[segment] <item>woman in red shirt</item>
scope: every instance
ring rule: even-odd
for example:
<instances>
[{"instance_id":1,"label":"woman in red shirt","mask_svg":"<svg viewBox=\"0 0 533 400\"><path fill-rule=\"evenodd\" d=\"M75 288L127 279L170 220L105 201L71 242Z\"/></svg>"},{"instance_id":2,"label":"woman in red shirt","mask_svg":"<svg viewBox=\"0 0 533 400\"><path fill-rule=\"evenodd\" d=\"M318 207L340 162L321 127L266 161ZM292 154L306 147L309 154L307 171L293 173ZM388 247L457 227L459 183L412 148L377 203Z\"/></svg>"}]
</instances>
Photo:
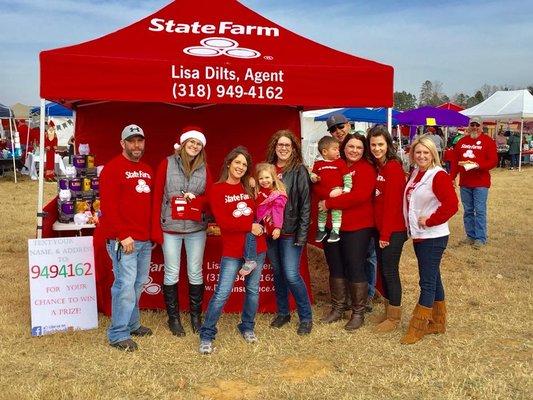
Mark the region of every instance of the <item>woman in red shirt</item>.
<instances>
[{"instance_id":1,"label":"woman in red shirt","mask_svg":"<svg viewBox=\"0 0 533 400\"><path fill-rule=\"evenodd\" d=\"M331 311L323 318L321 322L330 323L342 319L346 305L346 288L349 287L352 305L352 314L349 322L345 325L345 329L350 331L360 328L364 321L365 306L368 295L368 281L365 271L365 263L370 240L374 232L373 198L377 173L372 165L367 161L368 151L367 138L357 133L347 135L341 145L340 150L341 157L346 163L353 181L352 191L319 202L319 208L325 210L333 208L342 210L343 216L340 231L341 240L334 243L324 242L324 251L330 272L329 278L332 306Z\"/></svg>"},{"instance_id":2,"label":"woman in red shirt","mask_svg":"<svg viewBox=\"0 0 533 400\"><path fill-rule=\"evenodd\" d=\"M429 138L422 136L413 143L410 152L410 158L415 167L405 189L403 210L410 237L412 237L415 253L418 261L419 273L420 296L409 325L408 331L401 341L402 344L412 344L418 341L428 333L445 333L446 311L444 296L444 291L440 271L440 263L448 242L449 235L448 220L458 211L458 201L451 178L440 166L440 159L435 145Z\"/></svg>"},{"instance_id":3,"label":"woman in red shirt","mask_svg":"<svg viewBox=\"0 0 533 400\"><path fill-rule=\"evenodd\" d=\"M249 343L258 342L254 332L255 316L257 311L259 294L259 284L266 253L266 242L262 226L254 221L256 208L253 189L250 185L252 166L252 160L246 148L239 146L231 151L226 157L223 164L219 181L213 185L209 193L209 202L212 212L221 231L222 246L222 255L218 282L214 293L209 303L204 322L200 330L200 342L199 353L204 354L210 354L213 350L212 344L217 332L216 326L225 304L231 293L239 271L244 263L244 251L246 235L249 231L256 236L257 256L256 260L257 266L244 278L245 292L245 299L241 319L238 328L245 341Z\"/></svg>"},{"instance_id":4,"label":"woman in red shirt","mask_svg":"<svg viewBox=\"0 0 533 400\"><path fill-rule=\"evenodd\" d=\"M372 161L377 171L377 175L374 202L374 208L375 222L378 234L376 236L376 249L378 264L386 294L385 303L385 313L373 320L379 324L375 327L375 332L389 332L397 328L401 319L401 303L402 291L399 273L399 263L404 243L407 239L406 228L402 208L405 183L405 175L401 163L397 158L389 132L383 125L377 125L370 130L368 134Z\"/></svg>"}]
</instances>

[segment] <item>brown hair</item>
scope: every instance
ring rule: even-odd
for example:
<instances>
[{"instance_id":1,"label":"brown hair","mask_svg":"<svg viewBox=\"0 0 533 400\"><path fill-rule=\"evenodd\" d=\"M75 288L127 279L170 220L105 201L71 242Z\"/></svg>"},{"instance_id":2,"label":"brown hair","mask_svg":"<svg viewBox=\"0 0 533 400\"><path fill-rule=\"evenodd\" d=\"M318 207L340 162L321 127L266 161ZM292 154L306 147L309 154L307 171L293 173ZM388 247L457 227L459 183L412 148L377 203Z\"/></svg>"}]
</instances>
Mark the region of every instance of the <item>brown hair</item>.
<instances>
[{"instance_id":1,"label":"brown hair","mask_svg":"<svg viewBox=\"0 0 533 400\"><path fill-rule=\"evenodd\" d=\"M356 132L347 134L340 146L340 156L343 160L347 161L346 155L345 152L345 148L349 141L353 139L356 139L360 141L363 145L364 150L361 158L367 159L368 161L369 153L369 146L367 138L363 135L359 133L360 131Z\"/></svg>"},{"instance_id":2,"label":"brown hair","mask_svg":"<svg viewBox=\"0 0 533 400\"><path fill-rule=\"evenodd\" d=\"M337 139L333 137L328 135L329 136L323 136L318 142L318 150L321 155L322 151L327 149L333 145L340 143Z\"/></svg>"},{"instance_id":3,"label":"brown hair","mask_svg":"<svg viewBox=\"0 0 533 400\"><path fill-rule=\"evenodd\" d=\"M260 163L256 165L255 173L256 183L256 192L260 191L259 190L259 174L264 171L268 172L271 176L273 180L273 185L272 189L278 191L282 192L286 192L286 188L282 181L278 177L276 171L275 166L269 163Z\"/></svg>"},{"instance_id":4,"label":"brown hair","mask_svg":"<svg viewBox=\"0 0 533 400\"><path fill-rule=\"evenodd\" d=\"M247 164L247 168L245 174L240 179L243 186L245 190L250 196L254 197L254 190L250 184L250 181L252 177L252 173L250 172L252 169L252 159L246 147L242 146L238 146L230 151L226 156L222 165L219 179L218 183L224 182L228 179L229 173L228 171L230 163L241 154L246 160Z\"/></svg>"},{"instance_id":5,"label":"brown hair","mask_svg":"<svg viewBox=\"0 0 533 400\"><path fill-rule=\"evenodd\" d=\"M180 146L176 153L181 159L184 172L188 180L193 172L201 167L206 163L206 159L205 146L203 146L200 152L193 158L187 154L185 149L185 145L191 138L184 141Z\"/></svg>"},{"instance_id":6,"label":"brown hair","mask_svg":"<svg viewBox=\"0 0 533 400\"><path fill-rule=\"evenodd\" d=\"M292 170L299 166L303 164L303 160L301 152L301 146L299 142L293 132L289 130L279 130L272 136L268 145L267 149L266 158L266 162L275 165L277 164L278 158L276 152L276 147L278 140L282 137L288 138L291 142L292 149L291 156L287 163L283 168L283 172Z\"/></svg>"},{"instance_id":7,"label":"brown hair","mask_svg":"<svg viewBox=\"0 0 533 400\"><path fill-rule=\"evenodd\" d=\"M387 144L387 150L385 156L385 160L387 161L391 160L395 160L399 161L395 151L391 136L387 128L383 125L376 125L369 130L367 136L369 145L370 147L370 142L372 137L377 137L382 136L385 140ZM369 160L376 166L378 165L378 161L373 155L371 151L369 151Z\"/></svg>"}]
</instances>

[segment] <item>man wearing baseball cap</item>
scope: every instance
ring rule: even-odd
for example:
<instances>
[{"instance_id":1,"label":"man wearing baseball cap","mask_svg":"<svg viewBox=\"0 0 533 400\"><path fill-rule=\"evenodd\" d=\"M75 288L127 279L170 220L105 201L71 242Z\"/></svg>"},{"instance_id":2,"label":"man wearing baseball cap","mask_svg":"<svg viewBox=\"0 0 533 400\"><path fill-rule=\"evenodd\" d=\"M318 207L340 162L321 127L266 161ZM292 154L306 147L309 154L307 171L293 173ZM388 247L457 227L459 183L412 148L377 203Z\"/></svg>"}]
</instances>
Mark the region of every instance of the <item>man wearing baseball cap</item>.
<instances>
[{"instance_id":1,"label":"man wearing baseball cap","mask_svg":"<svg viewBox=\"0 0 533 400\"><path fill-rule=\"evenodd\" d=\"M459 174L460 195L464 211L463 219L466 238L460 243L471 245L476 249L482 248L487 242L487 203L488 193L491 183L490 170L497 166L498 159L495 141L484 133L482 129L482 120L478 117L471 117L464 137L459 140L454 148L454 162L450 173L453 179Z\"/></svg>"},{"instance_id":2,"label":"man wearing baseball cap","mask_svg":"<svg viewBox=\"0 0 533 400\"><path fill-rule=\"evenodd\" d=\"M153 173L151 167L140 161L145 149L145 135L143 129L137 125L131 123L122 130L120 143L123 152L106 164L100 175L100 185L101 215L98 226L106 240L107 251L113 263L114 280L111 290L112 299L111 322L107 332L110 345L123 351L135 351L138 346L131 336L148 336L153 333L150 329L141 325L138 302L142 289L148 278L152 244L150 240L152 177Z\"/></svg>"},{"instance_id":3,"label":"man wearing baseball cap","mask_svg":"<svg viewBox=\"0 0 533 400\"><path fill-rule=\"evenodd\" d=\"M347 135L351 131L351 127L350 123L346 117L339 113L337 113L330 116L326 121L328 132L341 143Z\"/></svg>"}]
</instances>

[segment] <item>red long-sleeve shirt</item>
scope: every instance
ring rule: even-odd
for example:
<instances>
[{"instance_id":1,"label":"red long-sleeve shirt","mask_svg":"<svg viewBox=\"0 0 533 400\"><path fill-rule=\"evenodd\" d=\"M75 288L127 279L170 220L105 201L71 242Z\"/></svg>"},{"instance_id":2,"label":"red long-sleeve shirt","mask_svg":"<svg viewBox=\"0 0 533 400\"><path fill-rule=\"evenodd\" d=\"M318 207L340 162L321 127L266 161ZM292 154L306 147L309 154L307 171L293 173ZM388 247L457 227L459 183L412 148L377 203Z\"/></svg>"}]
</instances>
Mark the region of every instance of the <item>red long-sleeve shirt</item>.
<instances>
[{"instance_id":1,"label":"red long-sleeve shirt","mask_svg":"<svg viewBox=\"0 0 533 400\"><path fill-rule=\"evenodd\" d=\"M334 198L330 198L325 201L325 204L328 209L338 209L342 210L342 220L341 231L356 231L365 228L374 227L374 209L373 200L375 189L377 173L373 166L366 160L362 159L348 167L353 181L353 186L351 191Z\"/></svg>"},{"instance_id":2,"label":"red long-sleeve shirt","mask_svg":"<svg viewBox=\"0 0 533 400\"><path fill-rule=\"evenodd\" d=\"M329 198L329 194L334 188L338 187L343 188L344 185L343 180L344 175L349 174L350 172L344 160L340 159L333 160L318 160L314 163L312 172L316 174L320 179L319 181L313 184L313 189L320 201Z\"/></svg>"},{"instance_id":3,"label":"red long-sleeve shirt","mask_svg":"<svg viewBox=\"0 0 533 400\"><path fill-rule=\"evenodd\" d=\"M496 167L498 162L497 150L495 141L485 134L480 134L475 140L469 136L464 137L458 141L454 148L455 158L452 165L451 175L454 180L459 173L459 185L468 188L485 187L489 188L491 184L490 170ZM480 167L466 171L463 166L457 165L461 161L472 161L478 164Z\"/></svg>"},{"instance_id":4,"label":"red long-sleeve shirt","mask_svg":"<svg viewBox=\"0 0 533 400\"><path fill-rule=\"evenodd\" d=\"M160 163L156 171L154 188L153 193L152 226L152 240L160 244L163 244L163 232L161 228L160 218L161 214L162 202L166 183L168 166L168 158L165 157ZM195 205L202 210L206 210L209 204L208 199L208 193L213 183L211 175L206 165L206 186L205 193L201 195L197 195L195 200Z\"/></svg>"},{"instance_id":5,"label":"red long-sleeve shirt","mask_svg":"<svg viewBox=\"0 0 533 400\"><path fill-rule=\"evenodd\" d=\"M390 160L378 169L375 192L374 205L375 225L379 232L379 240L390 242L390 237L392 232L397 232L406 231L405 221L403 215L403 195L406 182L404 172L402 166L398 160Z\"/></svg>"},{"instance_id":6,"label":"red long-sleeve shirt","mask_svg":"<svg viewBox=\"0 0 533 400\"><path fill-rule=\"evenodd\" d=\"M122 240L131 236L134 240L145 241L150 240L152 187L153 172L151 167L142 162L134 162L129 160L121 154L107 163L100 174L100 197L102 214L99 220L99 228L102 232L104 238Z\"/></svg>"},{"instance_id":7,"label":"red long-sleeve shirt","mask_svg":"<svg viewBox=\"0 0 533 400\"><path fill-rule=\"evenodd\" d=\"M245 238L247 233L251 232L252 225L254 221L256 205L254 199L247 194L242 184L231 184L224 182L214 183L209 193L209 201L211 209L217 223L220 228L221 232L223 246L222 251L222 256L237 258L242 258L244 253ZM257 247L257 253L266 251L266 244L265 235L256 237Z\"/></svg>"}]
</instances>

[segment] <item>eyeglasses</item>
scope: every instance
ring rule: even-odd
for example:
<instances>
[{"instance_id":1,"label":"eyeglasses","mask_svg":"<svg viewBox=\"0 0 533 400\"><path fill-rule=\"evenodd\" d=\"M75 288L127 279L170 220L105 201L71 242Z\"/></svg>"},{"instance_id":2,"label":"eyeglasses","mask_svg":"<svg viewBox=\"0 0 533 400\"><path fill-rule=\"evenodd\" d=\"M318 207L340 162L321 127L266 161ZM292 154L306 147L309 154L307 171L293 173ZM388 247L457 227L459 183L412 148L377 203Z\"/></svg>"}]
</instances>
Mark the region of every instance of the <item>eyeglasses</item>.
<instances>
[{"instance_id":1,"label":"eyeglasses","mask_svg":"<svg viewBox=\"0 0 533 400\"><path fill-rule=\"evenodd\" d=\"M327 130L331 133L335 132L337 129L340 130L344 129L345 125L343 122L342 124L338 124L331 127Z\"/></svg>"},{"instance_id":2,"label":"eyeglasses","mask_svg":"<svg viewBox=\"0 0 533 400\"><path fill-rule=\"evenodd\" d=\"M292 146L292 144L288 143L277 143L276 146L278 148L291 148Z\"/></svg>"}]
</instances>

